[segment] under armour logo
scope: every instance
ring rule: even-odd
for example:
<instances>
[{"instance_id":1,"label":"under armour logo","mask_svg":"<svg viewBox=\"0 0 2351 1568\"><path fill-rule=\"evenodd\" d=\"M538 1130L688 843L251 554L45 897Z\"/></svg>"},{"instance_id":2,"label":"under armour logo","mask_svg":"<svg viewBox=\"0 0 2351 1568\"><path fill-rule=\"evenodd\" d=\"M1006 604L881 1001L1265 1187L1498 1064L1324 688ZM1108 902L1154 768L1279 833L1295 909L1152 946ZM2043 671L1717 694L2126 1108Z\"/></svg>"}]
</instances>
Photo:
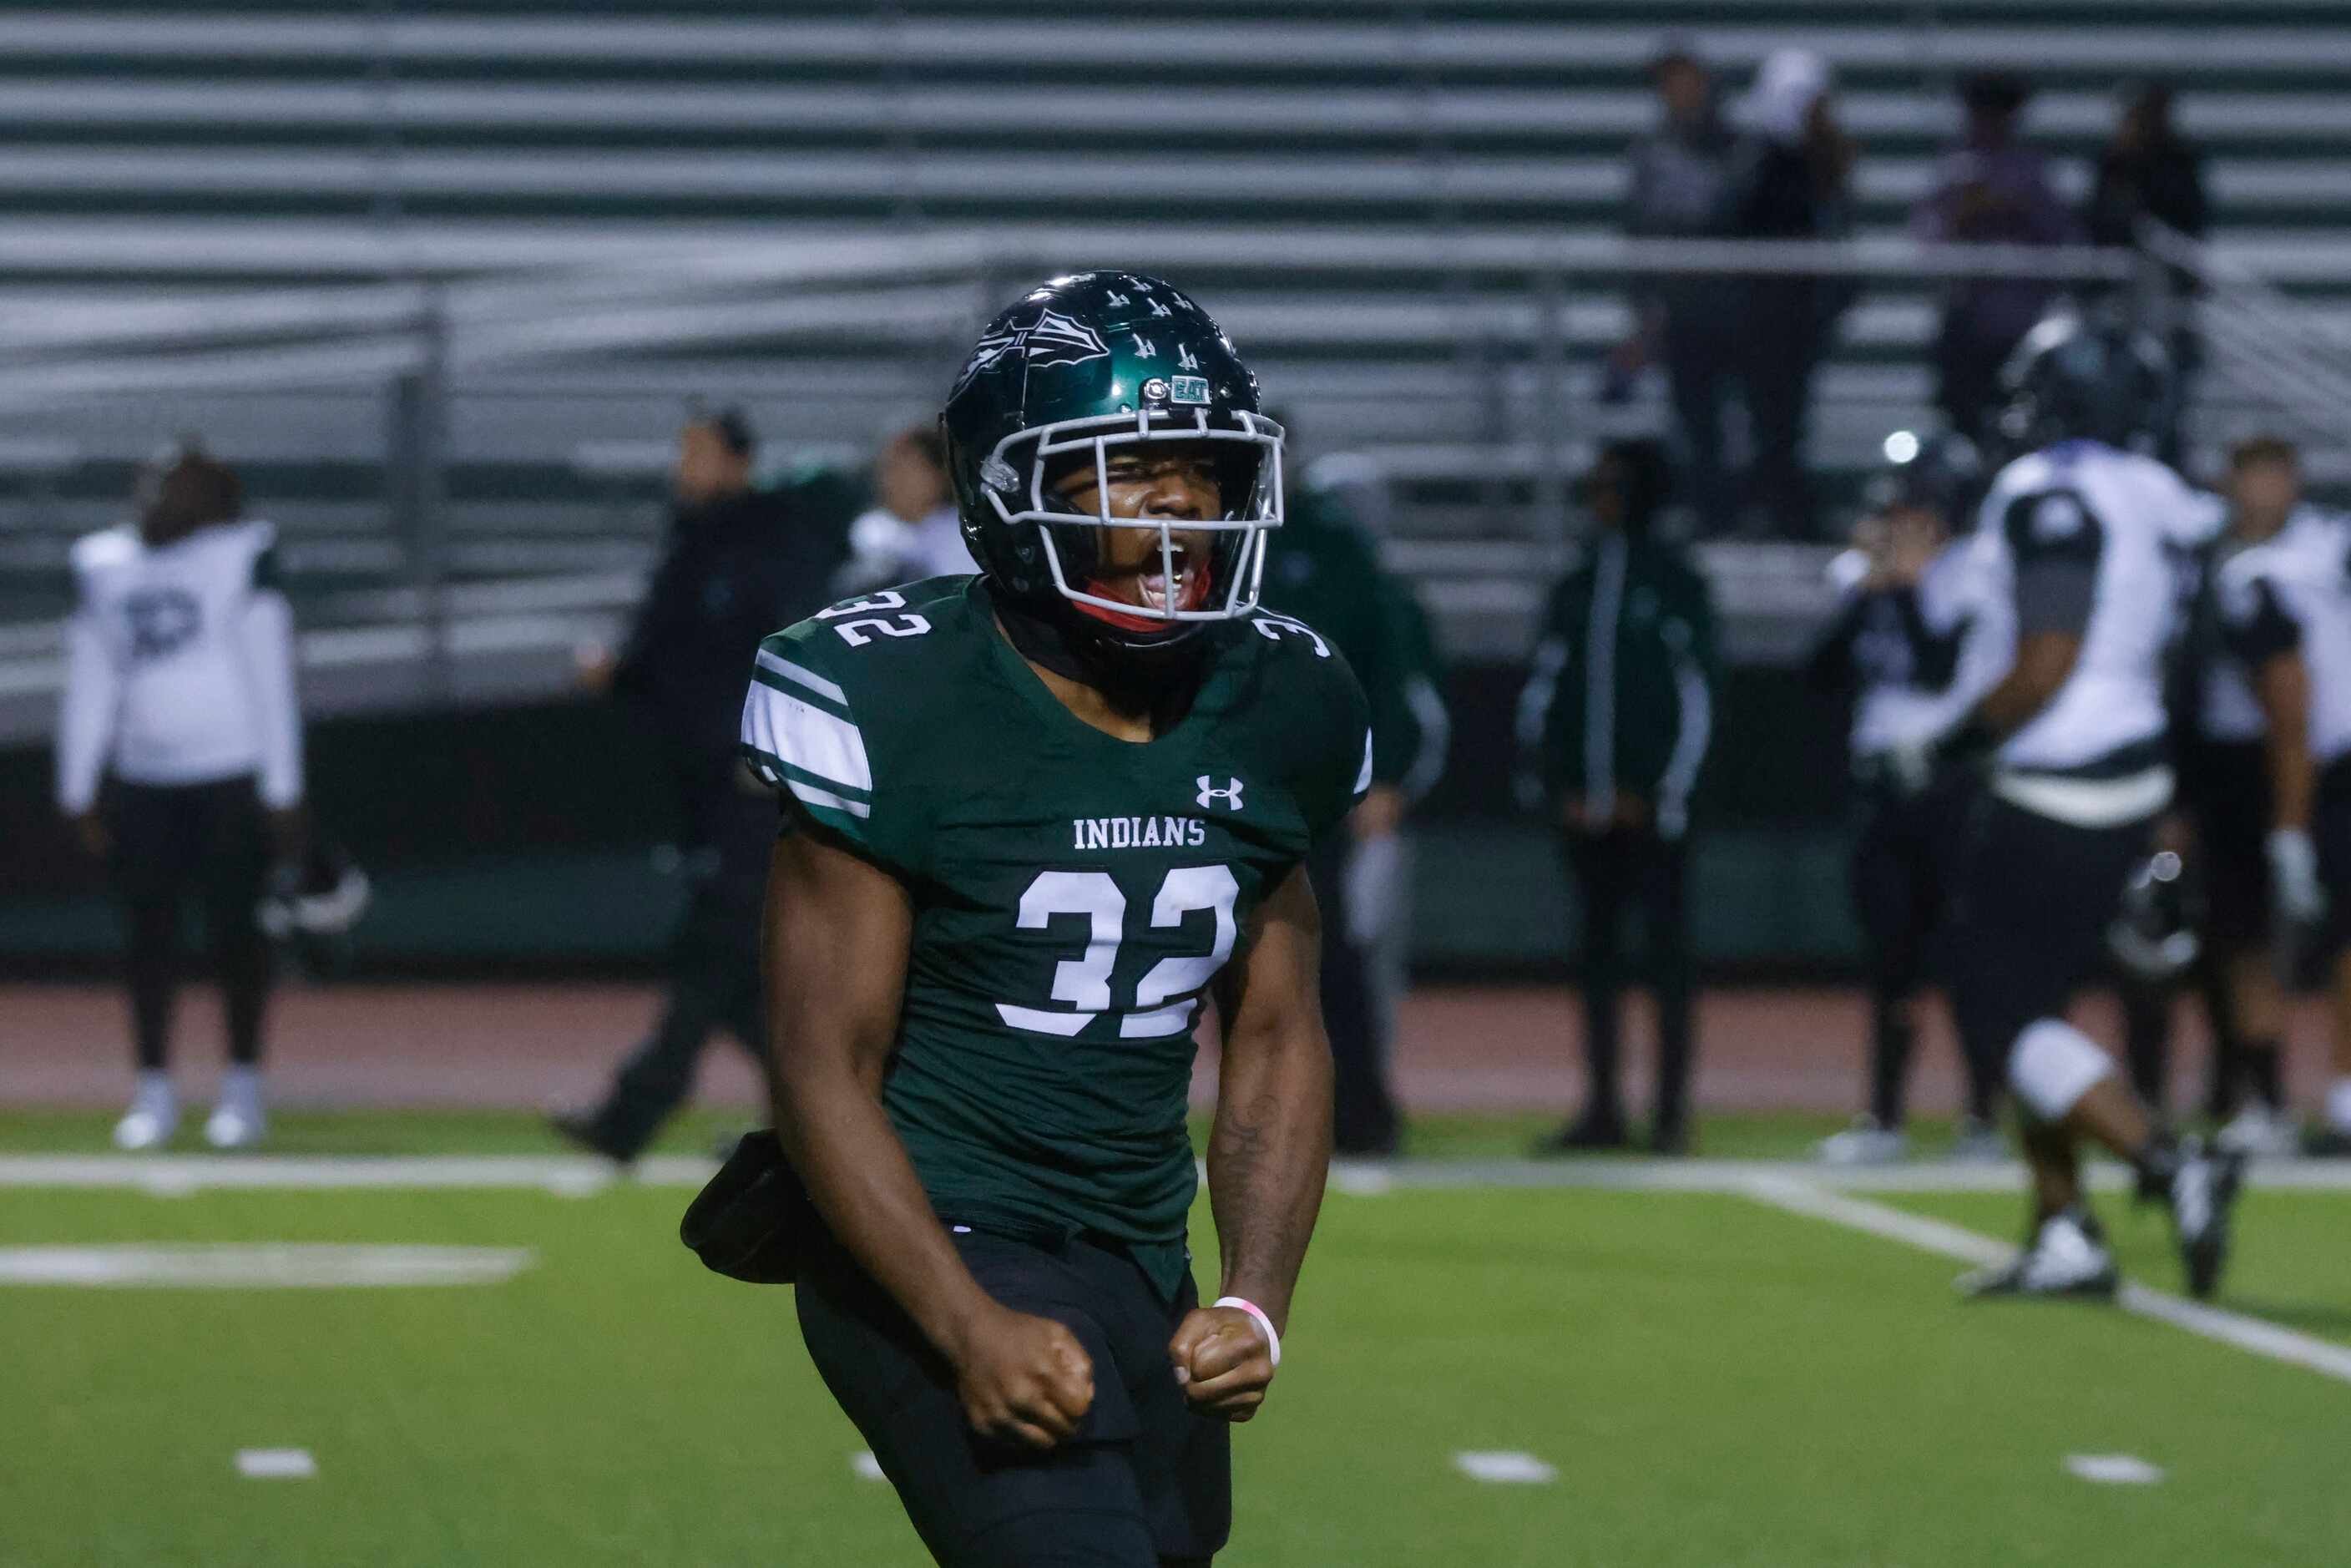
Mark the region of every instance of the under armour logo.
<instances>
[{"instance_id":1,"label":"under armour logo","mask_svg":"<svg viewBox=\"0 0 2351 1568\"><path fill-rule=\"evenodd\" d=\"M1134 352L1135 357L1141 359L1149 359L1158 357L1158 351L1155 344L1142 338L1139 333L1134 335Z\"/></svg>"},{"instance_id":2,"label":"under armour logo","mask_svg":"<svg viewBox=\"0 0 2351 1568\"><path fill-rule=\"evenodd\" d=\"M1196 778L1198 789L1196 803L1202 810L1209 809L1215 801L1221 800L1226 802L1228 810L1237 813L1242 810L1243 781L1236 778L1229 780L1228 788L1219 789L1213 787L1213 776L1202 775Z\"/></svg>"},{"instance_id":3,"label":"under armour logo","mask_svg":"<svg viewBox=\"0 0 2351 1568\"><path fill-rule=\"evenodd\" d=\"M1179 352L1178 368L1186 371L1196 371L1200 369L1199 362L1187 345L1179 345Z\"/></svg>"}]
</instances>

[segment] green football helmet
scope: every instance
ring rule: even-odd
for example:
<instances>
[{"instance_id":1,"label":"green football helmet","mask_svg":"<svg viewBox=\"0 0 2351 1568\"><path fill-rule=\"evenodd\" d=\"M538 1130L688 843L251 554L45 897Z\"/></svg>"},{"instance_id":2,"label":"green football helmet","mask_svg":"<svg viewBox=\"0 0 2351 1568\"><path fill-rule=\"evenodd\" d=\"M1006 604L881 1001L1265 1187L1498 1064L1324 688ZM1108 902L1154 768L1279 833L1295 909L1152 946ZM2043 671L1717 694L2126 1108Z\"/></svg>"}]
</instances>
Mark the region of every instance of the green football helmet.
<instances>
[{"instance_id":1,"label":"green football helmet","mask_svg":"<svg viewBox=\"0 0 2351 1568\"><path fill-rule=\"evenodd\" d=\"M1029 292L988 324L954 385L941 420L965 539L993 586L1021 606L1117 648L1142 652L1183 641L1208 623L1236 621L1257 607L1269 531L1282 522L1282 429L1261 412L1257 382L1215 322L1188 297L1157 277L1124 272L1088 272L1055 278ZM1114 451L1147 443L1197 444L1213 461L1220 513L1201 519L1111 516L1109 463ZM1149 530L1157 537L1162 603L1113 597L1098 580L1108 529ZM1096 476L1097 510L1076 512L1049 486L1082 464ZM1193 561L1176 537L1207 535L1210 559Z\"/></svg>"}]
</instances>

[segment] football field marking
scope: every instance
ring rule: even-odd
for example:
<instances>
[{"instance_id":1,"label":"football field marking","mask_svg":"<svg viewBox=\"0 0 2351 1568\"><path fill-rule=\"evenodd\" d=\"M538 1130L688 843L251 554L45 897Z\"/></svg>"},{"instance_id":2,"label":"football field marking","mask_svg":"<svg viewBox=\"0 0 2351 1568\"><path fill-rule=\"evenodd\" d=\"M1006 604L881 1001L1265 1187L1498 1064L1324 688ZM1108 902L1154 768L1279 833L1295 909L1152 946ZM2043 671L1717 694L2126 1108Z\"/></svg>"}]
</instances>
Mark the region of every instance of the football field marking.
<instances>
[{"instance_id":1,"label":"football field marking","mask_svg":"<svg viewBox=\"0 0 2351 1568\"><path fill-rule=\"evenodd\" d=\"M1810 1181L1788 1176L1751 1176L1740 1190L1753 1200L1788 1212L1827 1221L1972 1264L1998 1264L2012 1255L2013 1248L1973 1231L1827 1188ZM2327 1342L2266 1322L2126 1281L2116 1301L2124 1310L2259 1355L2351 1384L2351 1347Z\"/></svg>"},{"instance_id":2,"label":"football field marking","mask_svg":"<svg viewBox=\"0 0 2351 1568\"><path fill-rule=\"evenodd\" d=\"M252 1448L237 1450L234 1459L236 1470L241 1477L262 1479L314 1479L318 1473L317 1462L308 1450L300 1448Z\"/></svg>"},{"instance_id":3,"label":"football field marking","mask_svg":"<svg viewBox=\"0 0 2351 1568\"><path fill-rule=\"evenodd\" d=\"M698 1188L718 1169L716 1160L692 1155L643 1158L623 1174L608 1162L585 1155L0 1155L0 1189L129 1189L173 1198L210 1190L538 1190L572 1198L632 1186ZM1796 1181L1814 1189L1842 1192L2022 1192L2025 1175L2021 1165L1919 1161L1886 1167L1838 1170L1806 1162L1687 1159L1599 1158L1540 1162L1516 1159L1333 1163L1332 1186L1343 1197L1465 1188L1557 1188L1744 1194L1758 1178ZM2255 1163L2248 1185L2264 1190L2351 1192L2351 1158ZM2132 1178L2122 1166L2100 1161L2085 1170L2086 1184L2098 1192L2123 1190Z\"/></svg>"},{"instance_id":4,"label":"football field marking","mask_svg":"<svg viewBox=\"0 0 2351 1568\"><path fill-rule=\"evenodd\" d=\"M2164 1479L2166 1472L2159 1467L2131 1455L2110 1454L2106 1455L2071 1455L2064 1459L2064 1468L2078 1478L2099 1484L2118 1485L2153 1485Z\"/></svg>"},{"instance_id":5,"label":"football field marking","mask_svg":"<svg viewBox=\"0 0 2351 1568\"><path fill-rule=\"evenodd\" d=\"M1545 1484L1557 1479L1557 1469L1530 1454L1518 1451L1463 1451L1453 1456L1455 1468L1473 1479L1492 1484Z\"/></svg>"},{"instance_id":6,"label":"football field marking","mask_svg":"<svg viewBox=\"0 0 2351 1568\"><path fill-rule=\"evenodd\" d=\"M308 1289L483 1285L505 1282L533 1264L537 1255L529 1249L470 1247L285 1244L122 1244L0 1248L0 1286L83 1288Z\"/></svg>"},{"instance_id":7,"label":"football field marking","mask_svg":"<svg viewBox=\"0 0 2351 1568\"><path fill-rule=\"evenodd\" d=\"M886 1481L887 1478L874 1455L869 1450L862 1450L852 1456L851 1466L853 1473L861 1479L872 1481Z\"/></svg>"}]
</instances>

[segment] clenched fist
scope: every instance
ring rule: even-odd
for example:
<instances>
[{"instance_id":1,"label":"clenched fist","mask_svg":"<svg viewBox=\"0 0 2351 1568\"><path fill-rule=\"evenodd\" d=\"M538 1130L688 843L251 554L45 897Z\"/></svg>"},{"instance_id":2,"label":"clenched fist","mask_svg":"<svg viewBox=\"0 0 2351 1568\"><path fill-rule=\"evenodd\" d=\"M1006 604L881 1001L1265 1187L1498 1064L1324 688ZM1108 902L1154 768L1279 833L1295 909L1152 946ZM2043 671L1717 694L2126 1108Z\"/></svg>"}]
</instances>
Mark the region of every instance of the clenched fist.
<instances>
[{"instance_id":1,"label":"clenched fist","mask_svg":"<svg viewBox=\"0 0 2351 1568\"><path fill-rule=\"evenodd\" d=\"M1091 1407L1094 1392L1091 1359L1074 1334L1061 1322L998 1307L969 1333L955 1360L958 1394L971 1426L984 1436L1046 1450L1069 1437Z\"/></svg>"},{"instance_id":2,"label":"clenched fist","mask_svg":"<svg viewBox=\"0 0 2351 1568\"><path fill-rule=\"evenodd\" d=\"M1193 1407L1234 1422L1249 1421L1261 1406L1274 1374L1270 1345L1254 1317L1238 1308L1211 1307L1193 1309L1180 1322L1168 1346L1177 1379Z\"/></svg>"}]
</instances>

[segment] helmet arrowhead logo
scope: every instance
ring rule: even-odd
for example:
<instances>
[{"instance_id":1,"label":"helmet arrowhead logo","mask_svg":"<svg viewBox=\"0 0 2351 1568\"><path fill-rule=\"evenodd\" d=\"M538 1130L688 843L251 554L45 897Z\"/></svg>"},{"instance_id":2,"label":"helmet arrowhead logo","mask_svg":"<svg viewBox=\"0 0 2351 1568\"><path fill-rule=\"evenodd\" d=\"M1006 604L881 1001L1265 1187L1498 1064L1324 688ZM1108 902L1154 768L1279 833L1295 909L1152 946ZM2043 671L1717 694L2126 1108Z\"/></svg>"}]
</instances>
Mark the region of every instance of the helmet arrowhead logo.
<instances>
[{"instance_id":1,"label":"helmet arrowhead logo","mask_svg":"<svg viewBox=\"0 0 2351 1568\"><path fill-rule=\"evenodd\" d=\"M1007 359L1019 359L1030 368L1071 365L1108 356L1110 350L1095 329L1049 308L1027 324L1009 324L982 336L949 396L961 392L979 372Z\"/></svg>"}]
</instances>

